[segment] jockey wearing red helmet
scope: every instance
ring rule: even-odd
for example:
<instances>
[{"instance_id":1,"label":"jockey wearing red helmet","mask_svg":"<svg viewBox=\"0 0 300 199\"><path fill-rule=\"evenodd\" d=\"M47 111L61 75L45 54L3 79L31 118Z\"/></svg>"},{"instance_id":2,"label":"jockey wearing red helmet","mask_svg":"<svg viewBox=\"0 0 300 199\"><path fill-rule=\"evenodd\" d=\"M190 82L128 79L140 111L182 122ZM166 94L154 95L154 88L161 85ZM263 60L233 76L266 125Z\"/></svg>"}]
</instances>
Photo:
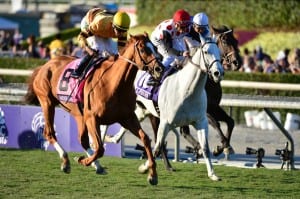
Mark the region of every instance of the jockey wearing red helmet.
<instances>
[{"instance_id":1,"label":"jockey wearing red helmet","mask_svg":"<svg viewBox=\"0 0 300 199\"><path fill-rule=\"evenodd\" d=\"M189 33L191 24L190 17L189 13L187 11L180 9L175 12L172 19L165 20L159 24L151 34L151 40L158 49L158 51L163 57L162 64L167 68L176 65L176 62L182 60L184 56L188 56L183 39L183 37ZM148 83L148 85L154 85L156 81L151 79Z\"/></svg>"},{"instance_id":2,"label":"jockey wearing red helmet","mask_svg":"<svg viewBox=\"0 0 300 199\"><path fill-rule=\"evenodd\" d=\"M176 11L173 16L173 21L175 25L175 26L179 27L176 29L179 31L188 32L189 27L191 23L190 18L190 17L189 13L182 9L181 9L177 11Z\"/></svg>"}]
</instances>

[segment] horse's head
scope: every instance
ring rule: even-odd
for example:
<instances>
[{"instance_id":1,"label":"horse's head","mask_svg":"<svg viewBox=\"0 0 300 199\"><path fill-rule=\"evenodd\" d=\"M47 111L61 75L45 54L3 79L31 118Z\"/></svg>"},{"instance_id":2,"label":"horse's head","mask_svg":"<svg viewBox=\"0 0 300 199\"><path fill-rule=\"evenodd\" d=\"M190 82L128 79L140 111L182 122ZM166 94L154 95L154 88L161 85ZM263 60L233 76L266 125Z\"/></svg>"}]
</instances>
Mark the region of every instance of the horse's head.
<instances>
[{"instance_id":1,"label":"horse's head","mask_svg":"<svg viewBox=\"0 0 300 199\"><path fill-rule=\"evenodd\" d=\"M129 62L136 66L138 69L142 70L146 70L152 74L154 78L155 78L159 79L162 74L163 68L163 66L160 60L161 58L160 54L157 51L157 49L150 40L147 33L143 33L145 34L134 35L130 35L130 38L127 43L125 48L124 49L124 53L121 55L128 58ZM132 52L126 53L129 51L126 49L132 49ZM128 55L132 57L127 57Z\"/></svg>"},{"instance_id":2,"label":"horse's head","mask_svg":"<svg viewBox=\"0 0 300 199\"><path fill-rule=\"evenodd\" d=\"M205 38L201 36L200 37L201 41L201 45L191 50L190 51L192 56L191 61L195 65L199 66L203 71L207 71L208 75L216 82L218 82L222 80L224 75L224 70L220 61L220 51L216 43L213 39L214 38Z\"/></svg>"},{"instance_id":3,"label":"horse's head","mask_svg":"<svg viewBox=\"0 0 300 199\"><path fill-rule=\"evenodd\" d=\"M213 33L215 35L217 42L219 48L220 48L222 59L222 63L225 68L231 70L238 70L242 65L242 59L238 46L238 40L234 37L233 30L225 26L221 26L220 28L212 27Z\"/></svg>"}]
</instances>

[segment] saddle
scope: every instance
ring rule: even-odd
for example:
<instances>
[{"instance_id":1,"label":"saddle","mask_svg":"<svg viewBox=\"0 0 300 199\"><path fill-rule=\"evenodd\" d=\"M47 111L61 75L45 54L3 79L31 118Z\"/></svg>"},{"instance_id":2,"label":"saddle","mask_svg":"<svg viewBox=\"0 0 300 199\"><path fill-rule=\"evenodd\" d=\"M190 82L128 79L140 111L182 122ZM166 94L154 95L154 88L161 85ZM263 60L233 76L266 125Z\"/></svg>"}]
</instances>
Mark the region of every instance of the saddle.
<instances>
[{"instance_id":1,"label":"saddle","mask_svg":"<svg viewBox=\"0 0 300 199\"><path fill-rule=\"evenodd\" d=\"M136 94L141 96L147 99L152 100L154 104L157 104L158 100L158 95L161 85L166 78L170 75L178 71L177 70L177 69L173 67L169 67L164 73L162 76L161 80L159 81L159 85L155 86L150 86L146 84L151 76L152 75L145 71L143 71L141 76L138 79L135 86L135 90Z\"/></svg>"},{"instance_id":2,"label":"saddle","mask_svg":"<svg viewBox=\"0 0 300 199\"><path fill-rule=\"evenodd\" d=\"M85 83L86 79L96 68L96 66L100 66L100 65L103 61L107 59L108 58L101 57L97 57L93 59L92 59L88 65L83 72L82 77L83 78L75 78L71 77L71 74L73 70L75 70L79 63L80 63L81 59L77 59L69 63L65 68L60 76L57 88L57 97L59 101L65 102L78 103L82 103L83 101L83 90Z\"/></svg>"}]
</instances>

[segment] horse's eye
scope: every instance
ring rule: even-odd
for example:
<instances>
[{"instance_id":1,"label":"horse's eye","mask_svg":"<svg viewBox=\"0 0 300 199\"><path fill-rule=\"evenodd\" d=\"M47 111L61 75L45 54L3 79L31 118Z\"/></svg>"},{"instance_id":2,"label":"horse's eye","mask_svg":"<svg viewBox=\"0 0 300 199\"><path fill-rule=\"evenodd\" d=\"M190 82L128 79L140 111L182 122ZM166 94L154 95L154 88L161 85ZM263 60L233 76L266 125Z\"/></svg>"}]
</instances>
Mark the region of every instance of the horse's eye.
<instances>
[{"instance_id":1,"label":"horse's eye","mask_svg":"<svg viewBox=\"0 0 300 199\"><path fill-rule=\"evenodd\" d=\"M145 51L146 50L142 49L141 48L140 53L145 53Z\"/></svg>"},{"instance_id":2,"label":"horse's eye","mask_svg":"<svg viewBox=\"0 0 300 199\"><path fill-rule=\"evenodd\" d=\"M222 42L223 46L227 46L227 44L226 40L222 40Z\"/></svg>"}]
</instances>

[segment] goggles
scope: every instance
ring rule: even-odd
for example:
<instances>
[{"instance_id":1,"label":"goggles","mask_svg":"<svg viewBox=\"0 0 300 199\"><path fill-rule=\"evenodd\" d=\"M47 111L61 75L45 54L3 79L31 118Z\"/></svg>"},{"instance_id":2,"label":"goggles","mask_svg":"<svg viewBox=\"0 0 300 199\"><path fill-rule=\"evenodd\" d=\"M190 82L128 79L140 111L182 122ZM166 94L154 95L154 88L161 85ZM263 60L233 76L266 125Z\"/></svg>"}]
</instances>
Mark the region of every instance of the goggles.
<instances>
[{"instance_id":1,"label":"goggles","mask_svg":"<svg viewBox=\"0 0 300 199\"><path fill-rule=\"evenodd\" d=\"M117 26L113 25L113 28L118 31L118 32L123 33L127 32L127 30L118 28Z\"/></svg>"}]
</instances>

